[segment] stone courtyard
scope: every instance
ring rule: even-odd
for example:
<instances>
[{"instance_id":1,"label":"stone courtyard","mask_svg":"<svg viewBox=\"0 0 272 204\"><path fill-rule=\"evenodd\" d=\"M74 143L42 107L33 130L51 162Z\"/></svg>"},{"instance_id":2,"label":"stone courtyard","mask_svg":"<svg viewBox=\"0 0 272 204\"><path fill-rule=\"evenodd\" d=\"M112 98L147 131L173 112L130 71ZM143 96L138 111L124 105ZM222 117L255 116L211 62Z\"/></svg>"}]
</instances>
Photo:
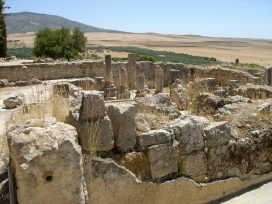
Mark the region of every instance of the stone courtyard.
<instances>
[{"instance_id":1,"label":"stone courtyard","mask_svg":"<svg viewBox=\"0 0 272 204\"><path fill-rule=\"evenodd\" d=\"M1 186L0 199L1 203L102 203L211 203L232 195L250 187L272 179L272 128L271 124L272 84L272 67L268 67L264 70L242 69L233 69L230 65L205 68L181 64L167 63L136 62L135 54L129 54L127 63L113 63L110 55L105 55L105 61L68 63L54 63L32 62L14 65L6 65L0 68L0 106L1 160L0 164L1 170L0 182Z\"/></svg>"}]
</instances>

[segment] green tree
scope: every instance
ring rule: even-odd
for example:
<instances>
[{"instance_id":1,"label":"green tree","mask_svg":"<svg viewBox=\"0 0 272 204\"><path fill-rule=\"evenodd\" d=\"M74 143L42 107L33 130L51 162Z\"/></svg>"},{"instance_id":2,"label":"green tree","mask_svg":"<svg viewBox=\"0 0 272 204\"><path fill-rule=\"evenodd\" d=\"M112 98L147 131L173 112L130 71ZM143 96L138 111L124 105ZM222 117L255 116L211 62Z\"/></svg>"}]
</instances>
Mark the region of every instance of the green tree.
<instances>
[{"instance_id":1,"label":"green tree","mask_svg":"<svg viewBox=\"0 0 272 204\"><path fill-rule=\"evenodd\" d=\"M73 33L68 29L64 28L56 30L51 30L47 28L41 30L36 33L36 37L35 39L33 52L35 56L40 57L50 57L54 59L61 58L66 58L68 61L76 56L81 52L85 51L86 41L87 41L83 34L79 29L75 29Z\"/></svg>"},{"instance_id":2,"label":"green tree","mask_svg":"<svg viewBox=\"0 0 272 204\"><path fill-rule=\"evenodd\" d=\"M85 51L86 41L87 43L87 38L85 37L83 32L81 32L79 28L75 28L73 31L72 40L73 38L73 47L79 52L83 52Z\"/></svg>"},{"instance_id":3,"label":"green tree","mask_svg":"<svg viewBox=\"0 0 272 204\"><path fill-rule=\"evenodd\" d=\"M6 7L3 5L5 5L5 1L4 0L0 0L0 57L6 57L7 55L7 33L6 29L5 16L4 11Z\"/></svg>"}]
</instances>

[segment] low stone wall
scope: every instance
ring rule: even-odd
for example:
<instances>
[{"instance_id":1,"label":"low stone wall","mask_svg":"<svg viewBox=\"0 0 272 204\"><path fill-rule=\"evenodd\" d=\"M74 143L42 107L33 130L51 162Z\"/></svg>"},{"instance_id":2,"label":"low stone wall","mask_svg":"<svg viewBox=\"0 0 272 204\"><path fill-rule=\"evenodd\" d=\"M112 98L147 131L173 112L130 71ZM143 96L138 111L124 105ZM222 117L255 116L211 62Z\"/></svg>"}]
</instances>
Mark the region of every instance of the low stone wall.
<instances>
[{"instance_id":1,"label":"low stone wall","mask_svg":"<svg viewBox=\"0 0 272 204\"><path fill-rule=\"evenodd\" d=\"M84 175L87 188L89 195L89 199L88 203L93 203L100 204L109 203L113 204L126 203L136 204L141 203L150 204L154 203L159 204L171 203L172 204L188 203L192 204L209 203L237 193L250 187L272 179L272 173L254 177L246 180L241 180L237 178L232 178L207 184L196 184L193 180L182 178L159 184L141 182L135 178L135 176L125 169L117 165L116 163L98 158L85 158L83 162L84 166Z\"/></svg>"},{"instance_id":2,"label":"low stone wall","mask_svg":"<svg viewBox=\"0 0 272 204\"><path fill-rule=\"evenodd\" d=\"M98 61L96 62L83 62L75 63L77 62L69 63L49 63L33 64L18 65L2 66L0 68L0 79L6 79L12 82L21 80L25 81L29 81L33 78L44 80L58 79L71 78L92 77L99 76L103 76L104 72L104 61Z\"/></svg>"},{"instance_id":3,"label":"low stone wall","mask_svg":"<svg viewBox=\"0 0 272 204\"><path fill-rule=\"evenodd\" d=\"M68 78L74 78L91 77L104 76L105 71L104 66L104 61L79 61L81 62L59 63L33 63L18 65L10 65L0 66L0 79L6 79L11 82L18 81L31 81L33 78L41 80L63 79ZM261 84L264 80L262 78L258 78L247 72L224 68L217 67L215 68L201 68L194 66L190 66L180 63L164 63L142 62L137 63L136 72L138 74L145 74L146 83L150 89L155 87L155 67L158 66L162 67L163 71L163 82L164 86L169 86L169 70L174 70L178 76L179 79L187 81L198 77L202 78L209 77L213 77L218 83L223 85L229 82L229 80L239 80L241 85L250 82ZM119 79L118 81L119 73L119 69L123 68L127 69L127 63L112 63L112 69L114 84L118 87Z\"/></svg>"}]
</instances>

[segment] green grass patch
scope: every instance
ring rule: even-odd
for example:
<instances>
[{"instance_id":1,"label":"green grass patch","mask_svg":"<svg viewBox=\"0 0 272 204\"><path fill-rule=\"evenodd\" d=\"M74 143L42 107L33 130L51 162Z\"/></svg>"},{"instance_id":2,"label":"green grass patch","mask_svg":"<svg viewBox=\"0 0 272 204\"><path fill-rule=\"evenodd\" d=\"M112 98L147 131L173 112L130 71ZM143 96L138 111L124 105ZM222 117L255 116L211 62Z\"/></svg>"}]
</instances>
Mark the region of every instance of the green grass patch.
<instances>
[{"instance_id":1,"label":"green grass patch","mask_svg":"<svg viewBox=\"0 0 272 204\"><path fill-rule=\"evenodd\" d=\"M17 58L32 59L33 57L32 48L9 48L8 51L8 56L16 56Z\"/></svg>"},{"instance_id":2,"label":"green grass patch","mask_svg":"<svg viewBox=\"0 0 272 204\"><path fill-rule=\"evenodd\" d=\"M249 63L231 63L234 67L238 69L245 68L260 69L264 69L264 66L258 65L259 64Z\"/></svg>"},{"instance_id":3,"label":"green grass patch","mask_svg":"<svg viewBox=\"0 0 272 204\"><path fill-rule=\"evenodd\" d=\"M107 50L115 52L121 52L136 53L136 60L138 61L142 61L163 62L167 62L180 63L196 65L213 65L222 63L218 61L217 62L216 58L203 57L190 55L186 54L178 53L163 51L157 51L143 48L133 47L110 46L109 46L96 46L92 47L88 48L97 52L102 52L103 50ZM121 61L125 59L123 58L122 57Z\"/></svg>"}]
</instances>

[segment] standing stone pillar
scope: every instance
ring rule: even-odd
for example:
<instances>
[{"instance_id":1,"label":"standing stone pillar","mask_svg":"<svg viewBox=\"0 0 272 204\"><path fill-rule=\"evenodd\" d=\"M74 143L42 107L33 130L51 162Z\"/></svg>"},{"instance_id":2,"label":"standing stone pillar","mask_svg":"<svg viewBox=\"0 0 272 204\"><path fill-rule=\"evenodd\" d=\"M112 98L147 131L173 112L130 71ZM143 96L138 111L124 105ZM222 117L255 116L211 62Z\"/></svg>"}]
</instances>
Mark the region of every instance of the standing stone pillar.
<instances>
[{"instance_id":1,"label":"standing stone pillar","mask_svg":"<svg viewBox=\"0 0 272 204\"><path fill-rule=\"evenodd\" d=\"M171 86L175 81L175 80L179 78L180 72L179 70L171 69L170 68L168 72L168 76L169 86Z\"/></svg>"},{"instance_id":2,"label":"standing stone pillar","mask_svg":"<svg viewBox=\"0 0 272 204\"><path fill-rule=\"evenodd\" d=\"M116 97L116 92L115 94L116 89L113 83L112 67L111 62L111 55L106 55L105 58L105 99L109 100L111 99L115 99Z\"/></svg>"},{"instance_id":3,"label":"standing stone pillar","mask_svg":"<svg viewBox=\"0 0 272 204\"><path fill-rule=\"evenodd\" d=\"M123 99L123 97L125 90L125 70L124 68L120 68L119 71L119 80L118 95L118 99Z\"/></svg>"},{"instance_id":4,"label":"standing stone pillar","mask_svg":"<svg viewBox=\"0 0 272 204\"><path fill-rule=\"evenodd\" d=\"M137 89L136 96L139 97L144 97L145 95L145 76L143 75L139 75L138 77L137 75L136 82L136 91Z\"/></svg>"},{"instance_id":5,"label":"standing stone pillar","mask_svg":"<svg viewBox=\"0 0 272 204\"><path fill-rule=\"evenodd\" d=\"M155 69L155 93L159 93L163 92L163 70L160 66L156 66Z\"/></svg>"},{"instance_id":6,"label":"standing stone pillar","mask_svg":"<svg viewBox=\"0 0 272 204\"><path fill-rule=\"evenodd\" d=\"M118 95L118 99L129 99L130 97L129 91L128 91L127 87L126 70L124 68L120 68L119 71L119 80Z\"/></svg>"},{"instance_id":7,"label":"standing stone pillar","mask_svg":"<svg viewBox=\"0 0 272 204\"><path fill-rule=\"evenodd\" d=\"M264 81L265 85L267 85L272 86L272 65L268 66L265 70L265 76L264 79L265 77Z\"/></svg>"},{"instance_id":8,"label":"standing stone pillar","mask_svg":"<svg viewBox=\"0 0 272 204\"><path fill-rule=\"evenodd\" d=\"M128 54L128 86L129 90L134 90L136 87L136 68L137 70L136 61L136 54Z\"/></svg>"},{"instance_id":9,"label":"standing stone pillar","mask_svg":"<svg viewBox=\"0 0 272 204\"><path fill-rule=\"evenodd\" d=\"M108 83L113 83L112 67L111 60L111 55L106 55L105 58L105 81Z\"/></svg>"}]
</instances>

